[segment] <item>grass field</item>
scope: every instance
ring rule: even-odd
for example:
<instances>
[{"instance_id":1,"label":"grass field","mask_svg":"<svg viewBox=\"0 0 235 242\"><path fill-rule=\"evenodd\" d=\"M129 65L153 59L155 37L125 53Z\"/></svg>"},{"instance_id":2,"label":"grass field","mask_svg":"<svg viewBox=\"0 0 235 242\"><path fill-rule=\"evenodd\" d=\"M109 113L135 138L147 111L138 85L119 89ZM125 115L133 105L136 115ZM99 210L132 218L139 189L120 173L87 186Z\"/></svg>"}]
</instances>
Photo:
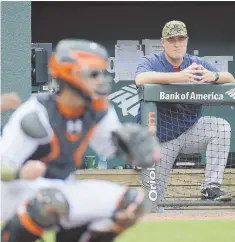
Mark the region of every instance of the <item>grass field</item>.
<instances>
[{"instance_id":1,"label":"grass field","mask_svg":"<svg viewBox=\"0 0 235 242\"><path fill-rule=\"evenodd\" d=\"M198 220L184 221L177 220L175 221L161 221L141 222L119 237L115 242L235 242L235 220L201 220L203 221ZM49 234L45 237L47 242L54 242L53 238L53 234Z\"/></svg>"}]
</instances>

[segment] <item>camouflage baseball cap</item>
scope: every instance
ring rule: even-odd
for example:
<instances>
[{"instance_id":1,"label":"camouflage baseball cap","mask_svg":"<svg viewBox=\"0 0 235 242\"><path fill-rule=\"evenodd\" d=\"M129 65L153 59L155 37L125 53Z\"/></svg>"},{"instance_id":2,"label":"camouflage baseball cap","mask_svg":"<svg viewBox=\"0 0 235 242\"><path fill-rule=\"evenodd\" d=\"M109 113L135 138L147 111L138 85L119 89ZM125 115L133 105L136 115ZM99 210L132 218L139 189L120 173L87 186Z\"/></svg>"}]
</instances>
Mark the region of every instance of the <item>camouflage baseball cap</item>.
<instances>
[{"instance_id":1,"label":"camouflage baseball cap","mask_svg":"<svg viewBox=\"0 0 235 242\"><path fill-rule=\"evenodd\" d=\"M162 39L166 39L172 37L181 35L189 37L188 36L186 26L183 22L174 20L173 21L167 22L164 27L162 31Z\"/></svg>"}]
</instances>

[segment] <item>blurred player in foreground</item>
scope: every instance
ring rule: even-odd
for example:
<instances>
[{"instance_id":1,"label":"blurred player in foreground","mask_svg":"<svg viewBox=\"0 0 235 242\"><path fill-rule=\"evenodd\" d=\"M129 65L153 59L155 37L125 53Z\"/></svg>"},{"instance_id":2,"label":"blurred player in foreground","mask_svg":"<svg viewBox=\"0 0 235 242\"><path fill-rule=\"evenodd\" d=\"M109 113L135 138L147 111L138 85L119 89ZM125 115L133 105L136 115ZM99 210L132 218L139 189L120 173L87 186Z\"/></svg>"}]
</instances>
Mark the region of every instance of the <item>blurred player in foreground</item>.
<instances>
[{"instance_id":1,"label":"blurred player in foreground","mask_svg":"<svg viewBox=\"0 0 235 242\"><path fill-rule=\"evenodd\" d=\"M89 144L97 153L109 158L120 155L132 164L147 167L152 165L159 159L159 147L157 141L150 136L147 129L135 124L121 124L113 107L109 105L107 98L110 88L110 81L104 73L108 63L108 53L103 47L96 43L83 40L63 40L58 43L55 54L51 57L49 66L52 77L57 81L60 87L57 94L45 94L32 97L14 112L4 129L0 144L1 150L2 208L2 219L6 222L2 232L2 242L31 242L41 237L45 230L57 230L56 241L61 242L84 241L88 242L111 241L122 231L134 224L144 210L144 196L141 192L105 181L75 181L74 171L82 165L83 155ZM18 210L19 206L25 200L29 201Z\"/></svg>"}]
</instances>

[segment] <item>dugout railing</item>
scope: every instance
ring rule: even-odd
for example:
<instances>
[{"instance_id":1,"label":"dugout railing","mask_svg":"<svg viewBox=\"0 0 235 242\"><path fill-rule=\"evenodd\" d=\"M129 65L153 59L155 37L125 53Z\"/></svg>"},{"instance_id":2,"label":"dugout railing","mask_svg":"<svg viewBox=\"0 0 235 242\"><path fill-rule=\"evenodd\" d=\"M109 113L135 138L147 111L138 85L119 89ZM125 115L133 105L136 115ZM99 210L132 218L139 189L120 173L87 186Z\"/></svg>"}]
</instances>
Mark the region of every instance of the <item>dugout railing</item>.
<instances>
[{"instance_id":1,"label":"dugout railing","mask_svg":"<svg viewBox=\"0 0 235 242\"><path fill-rule=\"evenodd\" d=\"M213 106L231 106L230 112L234 118L233 122L235 122L235 84L169 84L165 85L155 84L146 84L138 89L141 108L141 124L144 126L157 125L157 107L163 106L166 104L200 104L207 108ZM169 184L174 187L177 196L158 203L159 206L169 207L192 206L220 206L227 205L235 206L235 200L228 202L205 201L200 199L197 194L190 193L190 184L193 183L193 179L203 180L203 163L187 166L187 159L193 164L189 154L185 159L185 167L181 167L181 173L179 180L175 179L170 181L176 184ZM225 184L227 191L234 189L235 179L235 173L231 165L231 169L226 168L226 180ZM177 168L173 165L173 172L177 173ZM233 135L235 134L235 130L232 130L232 139L234 139ZM191 157L199 157L193 153ZM182 177L182 170L186 172ZM219 113L217 113L216 117L220 117ZM180 196L181 192L183 196Z\"/></svg>"}]
</instances>

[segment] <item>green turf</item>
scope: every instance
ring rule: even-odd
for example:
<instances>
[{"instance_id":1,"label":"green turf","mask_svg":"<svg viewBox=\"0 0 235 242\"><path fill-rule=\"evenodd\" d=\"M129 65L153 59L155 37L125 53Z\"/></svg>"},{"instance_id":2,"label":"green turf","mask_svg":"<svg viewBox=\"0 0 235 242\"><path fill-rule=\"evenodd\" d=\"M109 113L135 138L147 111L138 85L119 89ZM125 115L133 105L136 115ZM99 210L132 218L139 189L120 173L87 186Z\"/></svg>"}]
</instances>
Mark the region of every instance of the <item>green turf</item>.
<instances>
[{"instance_id":1,"label":"green turf","mask_svg":"<svg viewBox=\"0 0 235 242\"><path fill-rule=\"evenodd\" d=\"M180 242L235 242L235 220L233 221L169 221L147 222L143 223L130 230L117 240L117 242Z\"/></svg>"},{"instance_id":2,"label":"green turf","mask_svg":"<svg viewBox=\"0 0 235 242\"><path fill-rule=\"evenodd\" d=\"M140 223L129 230L119 237L115 242L235 242L235 220L228 221L217 220L213 221L170 221L144 222ZM54 242L52 233L46 236L46 242Z\"/></svg>"}]
</instances>

